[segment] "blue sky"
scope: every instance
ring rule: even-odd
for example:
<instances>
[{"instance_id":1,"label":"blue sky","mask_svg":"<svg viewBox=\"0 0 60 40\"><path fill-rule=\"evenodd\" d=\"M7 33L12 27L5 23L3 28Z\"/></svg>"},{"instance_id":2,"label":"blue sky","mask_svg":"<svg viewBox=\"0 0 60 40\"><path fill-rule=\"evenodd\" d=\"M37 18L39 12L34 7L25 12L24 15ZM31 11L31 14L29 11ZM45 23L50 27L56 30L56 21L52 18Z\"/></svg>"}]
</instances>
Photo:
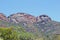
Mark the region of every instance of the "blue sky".
<instances>
[{"instance_id":1,"label":"blue sky","mask_svg":"<svg viewBox=\"0 0 60 40\"><path fill-rule=\"evenodd\" d=\"M0 0L0 12L5 14L6 16L10 16L9 15L14 13L21 12L28 13L32 15L37 16L44 14L45 14L51 17L53 20L60 21L60 0Z\"/></svg>"}]
</instances>

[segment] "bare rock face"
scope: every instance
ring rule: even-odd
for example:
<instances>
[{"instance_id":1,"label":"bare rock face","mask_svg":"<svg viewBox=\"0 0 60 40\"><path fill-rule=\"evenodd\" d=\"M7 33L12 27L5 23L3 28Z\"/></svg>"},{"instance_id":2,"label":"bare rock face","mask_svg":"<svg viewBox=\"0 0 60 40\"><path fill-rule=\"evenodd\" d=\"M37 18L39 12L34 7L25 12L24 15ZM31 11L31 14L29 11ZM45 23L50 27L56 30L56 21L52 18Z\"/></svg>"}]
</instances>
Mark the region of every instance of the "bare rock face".
<instances>
[{"instance_id":1,"label":"bare rock face","mask_svg":"<svg viewBox=\"0 0 60 40\"><path fill-rule=\"evenodd\" d=\"M36 22L42 22L43 23L52 21L50 20L52 19L48 16L46 15L41 15L37 17L33 16L29 14L23 13L15 13L17 14L13 14L8 17L11 23L12 22L18 23L23 22L33 23Z\"/></svg>"},{"instance_id":2,"label":"bare rock face","mask_svg":"<svg viewBox=\"0 0 60 40\"><path fill-rule=\"evenodd\" d=\"M8 18L2 13L0 13L0 20L4 21L8 21Z\"/></svg>"},{"instance_id":3,"label":"bare rock face","mask_svg":"<svg viewBox=\"0 0 60 40\"><path fill-rule=\"evenodd\" d=\"M49 16L45 15L41 15L37 17L37 22L42 22L43 23L52 21L51 20L51 18Z\"/></svg>"},{"instance_id":4,"label":"bare rock face","mask_svg":"<svg viewBox=\"0 0 60 40\"><path fill-rule=\"evenodd\" d=\"M10 20L11 21L17 23L24 21L34 23L32 22L36 22L36 18L33 16L29 14L21 13L15 13L17 14L13 14L8 17Z\"/></svg>"}]
</instances>

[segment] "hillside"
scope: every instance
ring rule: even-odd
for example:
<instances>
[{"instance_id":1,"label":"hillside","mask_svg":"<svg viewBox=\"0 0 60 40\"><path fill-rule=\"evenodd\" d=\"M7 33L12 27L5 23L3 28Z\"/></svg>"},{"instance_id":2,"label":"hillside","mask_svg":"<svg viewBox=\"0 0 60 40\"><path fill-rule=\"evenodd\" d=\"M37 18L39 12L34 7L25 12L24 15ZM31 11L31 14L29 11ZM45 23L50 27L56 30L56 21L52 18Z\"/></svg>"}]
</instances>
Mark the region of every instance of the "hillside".
<instances>
[{"instance_id":1,"label":"hillside","mask_svg":"<svg viewBox=\"0 0 60 40\"><path fill-rule=\"evenodd\" d=\"M54 37L55 37L55 35L60 35L60 22L54 21L54 20L52 20L49 16L46 15L41 15L37 17L33 16L29 14L26 14L26 13L16 13L16 14L12 14L10 16L6 17L4 14L0 13L0 27L3 27L3 28L12 28L14 30L17 31L19 34L20 32L23 33L22 35L24 36L24 33L27 33L25 36L30 33L31 33L31 35L34 35L36 37L37 40L39 39L39 40L42 40L43 39L43 40L53 40ZM28 39L28 40L31 40L31 39ZM39 38L42 38L42 39ZM28 32L28 33L27 32ZM24 39L25 40L25 39ZM27 40L27 39L26 40Z\"/></svg>"}]
</instances>

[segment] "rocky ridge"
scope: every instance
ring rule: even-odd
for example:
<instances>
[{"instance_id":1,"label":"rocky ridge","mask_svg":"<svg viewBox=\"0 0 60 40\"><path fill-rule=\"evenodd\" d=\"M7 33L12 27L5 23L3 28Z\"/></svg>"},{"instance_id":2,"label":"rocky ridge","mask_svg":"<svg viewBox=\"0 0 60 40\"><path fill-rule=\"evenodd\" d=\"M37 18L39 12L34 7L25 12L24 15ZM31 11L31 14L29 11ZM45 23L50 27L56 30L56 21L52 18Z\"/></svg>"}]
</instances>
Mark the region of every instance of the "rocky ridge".
<instances>
[{"instance_id":1,"label":"rocky ridge","mask_svg":"<svg viewBox=\"0 0 60 40\"><path fill-rule=\"evenodd\" d=\"M21 13L11 14L10 16L6 17L4 14L0 13L0 20L11 23L15 23L21 25L19 24L23 25L24 28L28 31L32 32L36 32L37 34L37 31L41 31L47 33L52 31L53 33L53 30L56 30L55 33L60 34L60 29L59 31L60 26L59 28L60 24L60 21L59 23L52 20L49 16L45 15L41 15L37 17L30 15L31 14ZM3 25L6 26L6 24ZM4 22L1 24L2 25ZM8 23L7 22L7 24L8 24Z\"/></svg>"},{"instance_id":2,"label":"rocky ridge","mask_svg":"<svg viewBox=\"0 0 60 40\"><path fill-rule=\"evenodd\" d=\"M37 17L33 16L29 14L21 13L15 13L17 14L13 14L8 17L11 23L11 21L12 21L16 23L18 23L22 21L31 22L32 23L42 21L42 22L49 21L47 22L51 21L51 18L49 16L45 15L41 15Z\"/></svg>"}]
</instances>

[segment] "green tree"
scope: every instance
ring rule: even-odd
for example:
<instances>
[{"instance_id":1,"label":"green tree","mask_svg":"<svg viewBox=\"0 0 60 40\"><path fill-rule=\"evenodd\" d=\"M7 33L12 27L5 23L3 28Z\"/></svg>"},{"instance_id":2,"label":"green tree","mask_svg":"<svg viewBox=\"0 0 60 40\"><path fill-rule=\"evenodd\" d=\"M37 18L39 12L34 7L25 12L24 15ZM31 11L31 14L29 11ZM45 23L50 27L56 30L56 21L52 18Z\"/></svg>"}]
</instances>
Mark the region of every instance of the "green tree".
<instances>
[{"instance_id":1,"label":"green tree","mask_svg":"<svg viewBox=\"0 0 60 40\"><path fill-rule=\"evenodd\" d=\"M17 38L18 35L17 32L12 30L12 28L0 28L0 38L3 38L3 40L18 40L18 36Z\"/></svg>"}]
</instances>

